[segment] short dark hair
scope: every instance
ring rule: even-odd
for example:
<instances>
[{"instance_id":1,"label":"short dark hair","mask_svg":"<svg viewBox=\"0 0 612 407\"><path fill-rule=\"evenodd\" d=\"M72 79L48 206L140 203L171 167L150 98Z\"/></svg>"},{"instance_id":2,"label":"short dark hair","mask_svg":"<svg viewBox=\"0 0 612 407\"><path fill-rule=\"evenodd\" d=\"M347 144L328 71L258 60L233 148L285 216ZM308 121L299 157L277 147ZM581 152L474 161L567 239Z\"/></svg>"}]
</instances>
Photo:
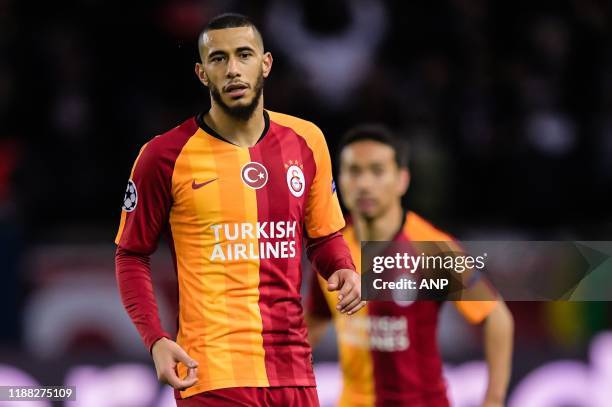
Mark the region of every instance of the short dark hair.
<instances>
[{"instance_id":1,"label":"short dark hair","mask_svg":"<svg viewBox=\"0 0 612 407\"><path fill-rule=\"evenodd\" d=\"M364 123L356 126L347 131L341 139L338 150L340 155L342 150L351 144L361 141L375 141L386 145L392 148L395 154L395 160L399 168L408 168L408 147L406 141L396 136L396 134L384 125L377 123Z\"/></svg>"},{"instance_id":2,"label":"short dark hair","mask_svg":"<svg viewBox=\"0 0 612 407\"><path fill-rule=\"evenodd\" d=\"M235 13L223 13L211 19L205 27L203 31L231 28L244 27L252 27L256 28L254 24L249 17L241 14Z\"/></svg>"},{"instance_id":3,"label":"short dark hair","mask_svg":"<svg viewBox=\"0 0 612 407\"><path fill-rule=\"evenodd\" d=\"M203 35L209 31L231 28L247 27L251 27L255 32L261 42L263 47L263 39L259 30L250 18L244 15L236 13L223 13L211 19L199 34L198 41L198 49L200 49Z\"/></svg>"}]
</instances>

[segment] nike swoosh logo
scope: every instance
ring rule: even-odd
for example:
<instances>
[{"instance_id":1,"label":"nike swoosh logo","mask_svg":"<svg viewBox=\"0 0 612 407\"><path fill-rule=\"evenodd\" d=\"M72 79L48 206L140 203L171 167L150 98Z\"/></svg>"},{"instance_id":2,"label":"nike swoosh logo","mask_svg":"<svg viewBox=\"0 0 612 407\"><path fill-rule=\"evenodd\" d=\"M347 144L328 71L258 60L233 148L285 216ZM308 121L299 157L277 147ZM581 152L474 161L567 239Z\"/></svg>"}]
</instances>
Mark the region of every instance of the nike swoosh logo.
<instances>
[{"instance_id":1,"label":"nike swoosh logo","mask_svg":"<svg viewBox=\"0 0 612 407\"><path fill-rule=\"evenodd\" d=\"M215 178L201 183L196 183L195 179L193 180L192 185L192 189L195 190L196 190L212 182L217 180L219 178Z\"/></svg>"}]
</instances>

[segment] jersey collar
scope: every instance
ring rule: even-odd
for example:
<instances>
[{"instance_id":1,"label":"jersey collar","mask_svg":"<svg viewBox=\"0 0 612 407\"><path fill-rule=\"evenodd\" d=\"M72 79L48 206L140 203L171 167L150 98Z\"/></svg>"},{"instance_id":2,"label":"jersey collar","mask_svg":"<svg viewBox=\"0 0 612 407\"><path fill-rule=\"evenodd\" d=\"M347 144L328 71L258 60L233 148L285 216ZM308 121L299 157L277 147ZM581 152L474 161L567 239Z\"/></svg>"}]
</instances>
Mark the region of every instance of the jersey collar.
<instances>
[{"instance_id":1,"label":"jersey collar","mask_svg":"<svg viewBox=\"0 0 612 407\"><path fill-rule=\"evenodd\" d=\"M209 112L200 112L195 118L197 124L203 131L212 136L220 140L238 147L241 147L225 138L218 133L206 124L204 120L204 116ZM264 109L263 113L265 125L262 133L253 147L257 145L264 137L268 132L270 125L270 120L268 112Z\"/></svg>"}]
</instances>

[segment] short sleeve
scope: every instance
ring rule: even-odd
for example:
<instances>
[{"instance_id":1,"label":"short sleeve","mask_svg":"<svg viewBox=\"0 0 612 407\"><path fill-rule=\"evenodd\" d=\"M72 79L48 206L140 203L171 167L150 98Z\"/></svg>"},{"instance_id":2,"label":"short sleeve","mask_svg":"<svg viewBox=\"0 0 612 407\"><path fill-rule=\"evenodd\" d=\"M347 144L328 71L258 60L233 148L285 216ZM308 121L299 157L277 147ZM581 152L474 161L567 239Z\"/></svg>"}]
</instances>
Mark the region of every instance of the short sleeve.
<instances>
[{"instance_id":1,"label":"short sleeve","mask_svg":"<svg viewBox=\"0 0 612 407\"><path fill-rule=\"evenodd\" d=\"M170 208L172 203L171 190L171 169L163 159L158 146L154 139L143 146L135 162L127 185L122 207L120 224L115 243L122 248L135 253L150 254L156 250L159 239L167 224Z\"/></svg>"},{"instance_id":2,"label":"short sleeve","mask_svg":"<svg viewBox=\"0 0 612 407\"><path fill-rule=\"evenodd\" d=\"M309 193L306 206L305 217L306 230L309 237L314 238L326 236L338 231L344 227L345 223L337 196L335 183L332 176L332 169L330 156L327 144L321 130L317 127L313 125L309 143L310 147L313 151L316 167L316 172Z\"/></svg>"},{"instance_id":3,"label":"short sleeve","mask_svg":"<svg viewBox=\"0 0 612 407\"><path fill-rule=\"evenodd\" d=\"M498 303L498 301L489 300L487 301L455 301L454 304L457 309L467 321L473 324L477 324L481 322L491 313Z\"/></svg>"},{"instance_id":4,"label":"short sleeve","mask_svg":"<svg viewBox=\"0 0 612 407\"><path fill-rule=\"evenodd\" d=\"M470 323L475 324L482 322L488 316L498 303L498 293L488 284L484 278L480 276L474 280L474 284L469 282L472 274L469 270L461 274L467 287L462 293L464 300L453 301L456 308L463 317ZM465 253L465 250L458 241L451 236L439 230L419 216L413 212L409 212L407 216L406 225L406 232L413 242L439 242L438 250L441 252L458 253Z\"/></svg>"}]
</instances>

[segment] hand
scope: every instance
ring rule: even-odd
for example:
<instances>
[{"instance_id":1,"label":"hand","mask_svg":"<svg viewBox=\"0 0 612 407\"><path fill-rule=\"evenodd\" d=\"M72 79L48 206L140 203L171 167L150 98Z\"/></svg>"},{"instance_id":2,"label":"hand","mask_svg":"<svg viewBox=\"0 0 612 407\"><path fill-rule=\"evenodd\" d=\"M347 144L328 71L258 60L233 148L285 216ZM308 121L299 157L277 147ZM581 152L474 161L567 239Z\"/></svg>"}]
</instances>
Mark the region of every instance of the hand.
<instances>
[{"instance_id":1,"label":"hand","mask_svg":"<svg viewBox=\"0 0 612 407\"><path fill-rule=\"evenodd\" d=\"M327 281L328 283L328 292L339 290L337 309L342 313L353 314L361 309L367 303L361 300L361 288L360 275L353 270L347 269L341 269L334 272Z\"/></svg>"},{"instance_id":2,"label":"hand","mask_svg":"<svg viewBox=\"0 0 612 407\"><path fill-rule=\"evenodd\" d=\"M166 338L161 338L153 345L152 354L157 374L158 380L162 383L168 384L178 390L184 390L196 384L197 382L197 369L198 363L194 360L175 342ZM188 375L183 379L179 378L177 374L176 367L179 362L185 364L188 368Z\"/></svg>"}]
</instances>

